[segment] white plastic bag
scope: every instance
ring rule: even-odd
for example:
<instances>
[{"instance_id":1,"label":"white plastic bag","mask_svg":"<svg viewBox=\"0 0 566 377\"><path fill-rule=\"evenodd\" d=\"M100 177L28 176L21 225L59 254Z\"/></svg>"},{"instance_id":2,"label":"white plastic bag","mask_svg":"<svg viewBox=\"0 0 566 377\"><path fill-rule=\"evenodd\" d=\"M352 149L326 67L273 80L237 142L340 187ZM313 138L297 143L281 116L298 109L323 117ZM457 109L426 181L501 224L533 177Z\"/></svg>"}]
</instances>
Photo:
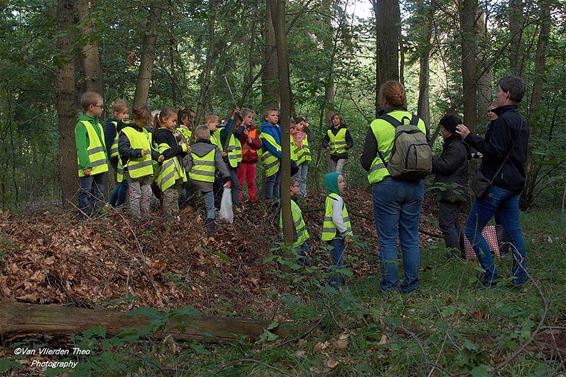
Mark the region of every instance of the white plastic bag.
<instances>
[{"instance_id":1,"label":"white plastic bag","mask_svg":"<svg viewBox=\"0 0 566 377\"><path fill-rule=\"evenodd\" d=\"M232 206L231 189L225 187L223 191L219 215L220 220L230 224L233 223L234 216Z\"/></svg>"}]
</instances>

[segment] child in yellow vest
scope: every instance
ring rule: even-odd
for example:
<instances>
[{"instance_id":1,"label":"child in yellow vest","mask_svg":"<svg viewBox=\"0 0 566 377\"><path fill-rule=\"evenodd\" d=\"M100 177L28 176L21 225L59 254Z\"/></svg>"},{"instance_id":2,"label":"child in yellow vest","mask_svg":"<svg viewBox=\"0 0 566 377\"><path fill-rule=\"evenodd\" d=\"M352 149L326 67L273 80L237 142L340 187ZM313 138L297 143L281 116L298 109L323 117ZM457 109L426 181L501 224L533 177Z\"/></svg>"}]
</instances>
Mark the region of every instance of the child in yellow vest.
<instances>
[{"instance_id":1,"label":"child in yellow vest","mask_svg":"<svg viewBox=\"0 0 566 377\"><path fill-rule=\"evenodd\" d=\"M332 248L331 253L332 263L339 268L344 266L344 252L345 246L351 243L352 230L348 213L344 201L340 195L344 192L346 186L342 175L337 172L326 173L324 180L327 193L325 204L325 212L322 233L322 240L326 242ZM328 284L334 287L338 287L344 284L344 279L340 276L333 276Z\"/></svg>"},{"instance_id":2,"label":"child in yellow vest","mask_svg":"<svg viewBox=\"0 0 566 377\"><path fill-rule=\"evenodd\" d=\"M294 237L293 248L294 253L297 255L299 263L303 265L308 265L310 262L308 256L310 250L308 242L309 234L303 218L301 209L293 199L293 197L299 196L300 184L295 178L291 178L290 183L290 193L292 198L290 202ZM283 232L282 209L280 212L280 227Z\"/></svg>"}]
</instances>

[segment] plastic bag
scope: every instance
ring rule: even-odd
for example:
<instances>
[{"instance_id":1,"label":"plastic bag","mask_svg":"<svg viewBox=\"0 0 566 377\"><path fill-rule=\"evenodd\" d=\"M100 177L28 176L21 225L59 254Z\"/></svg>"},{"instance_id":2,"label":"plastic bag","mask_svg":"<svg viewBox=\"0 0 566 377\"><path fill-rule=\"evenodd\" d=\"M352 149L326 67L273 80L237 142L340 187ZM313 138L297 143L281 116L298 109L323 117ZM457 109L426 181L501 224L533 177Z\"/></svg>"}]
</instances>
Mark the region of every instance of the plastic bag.
<instances>
[{"instance_id":1,"label":"plastic bag","mask_svg":"<svg viewBox=\"0 0 566 377\"><path fill-rule=\"evenodd\" d=\"M219 214L219 219L229 224L233 223L234 216L232 207L231 188L224 188L222 196L220 209Z\"/></svg>"}]
</instances>

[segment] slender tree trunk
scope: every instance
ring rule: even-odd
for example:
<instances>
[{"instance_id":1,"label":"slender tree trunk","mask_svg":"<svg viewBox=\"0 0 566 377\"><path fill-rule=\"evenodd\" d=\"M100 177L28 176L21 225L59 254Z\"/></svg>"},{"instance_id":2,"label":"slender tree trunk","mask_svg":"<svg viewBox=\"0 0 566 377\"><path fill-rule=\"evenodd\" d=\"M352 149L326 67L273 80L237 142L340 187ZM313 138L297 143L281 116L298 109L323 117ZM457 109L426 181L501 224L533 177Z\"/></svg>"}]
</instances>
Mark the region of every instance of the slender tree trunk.
<instances>
[{"instance_id":1,"label":"slender tree trunk","mask_svg":"<svg viewBox=\"0 0 566 377\"><path fill-rule=\"evenodd\" d=\"M278 59L276 45L276 38L273 21L273 12L270 5L270 0L268 0L267 3L266 13L264 29L264 42L265 40L262 80L262 101L264 106L275 105L278 103L279 96Z\"/></svg>"},{"instance_id":2,"label":"slender tree trunk","mask_svg":"<svg viewBox=\"0 0 566 377\"><path fill-rule=\"evenodd\" d=\"M428 5L423 1L421 0L418 5L418 12L422 14L426 26L421 29L422 40L421 41L422 45L419 48L419 91L417 111L417 115L424 121L426 125L430 125L430 104L429 91L430 77L429 73L430 67L430 54L432 47L431 41L432 33L433 10L432 5Z\"/></svg>"},{"instance_id":3,"label":"slender tree trunk","mask_svg":"<svg viewBox=\"0 0 566 377\"><path fill-rule=\"evenodd\" d=\"M510 53L510 63L512 72L518 76L522 76L523 67L522 58L522 44L523 22L523 7L522 0L509 0L509 29L511 36L511 48L509 49Z\"/></svg>"},{"instance_id":4,"label":"slender tree trunk","mask_svg":"<svg viewBox=\"0 0 566 377\"><path fill-rule=\"evenodd\" d=\"M378 91L380 87L385 81L392 80L400 81L399 66L399 50L401 35L401 22L399 0L372 0L376 21L377 47L377 62L376 87Z\"/></svg>"},{"instance_id":5,"label":"slender tree trunk","mask_svg":"<svg viewBox=\"0 0 566 377\"><path fill-rule=\"evenodd\" d=\"M257 16L255 12L252 13L253 21L250 29L249 40L248 61L248 65L244 82L249 84L253 79L253 71L256 61L256 49L255 40L257 32L257 27L258 23L256 20ZM247 104L251 96L250 95L251 87L250 90L243 90L240 102L243 105Z\"/></svg>"},{"instance_id":6,"label":"slender tree trunk","mask_svg":"<svg viewBox=\"0 0 566 377\"><path fill-rule=\"evenodd\" d=\"M477 44L477 38L475 24L476 16L478 12L478 5L477 0L462 0L460 4L460 19L462 35L461 46L462 44L462 62L461 66L463 81L463 99L464 123L473 131L477 124L477 66L476 62Z\"/></svg>"},{"instance_id":7,"label":"slender tree trunk","mask_svg":"<svg viewBox=\"0 0 566 377\"><path fill-rule=\"evenodd\" d=\"M79 0L77 3L78 12L81 25L82 34L87 36L86 42L82 47L82 51L81 58L83 69L85 75L84 80L87 91L93 91L103 96L103 77L98 46L97 42L93 41L92 36L95 32L93 26L91 17L89 17L90 11L94 4L94 0Z\"/></svg>"},{"instance_id":8,"label":"slender tree trunk","mask_svg":"<svg viewBox=\"0 0 566 377\"><path fill-rule=\"evenodd\" d=\"M208 26L209 42L209 46L206 58L205 66L201 75L201 84L199 97L196 112L196 124L202 124L204 119L204 114L210 107L209 103L210 81L214 61L216 38L215 30L216 16L216 0L211 0L209 6L209 22Z\"/></svg>"},{"instance_id":9,"label":"slender tree trunk","mask_svg":"<svg viewBox=\"0 0 566 377\"><path fill-rule=\"evenodd\" d=\"M55 80L59 135L59 179L62 195L62 200L64 207L71 207L78 187L76 150L75 145L74 128L76 120L76 99L74 49L75 36L71 28L74 24L75 2L71 0L59 0L57 4L57 19L59 34L57 41L57 47L61 54L61 62L58 68Z\"/></svg>"},{"instance_id":10,"label":"slender tree trunk","mask_svg":"<svg viewBox=\"0 0 566 377\"><path fill-rule=\"evenodd\" d=\"M481 65L488 60L489 48L478 48L478 63L480 66L478 70L482 72L478 79L477 89L478 95L478 119L480 120L476 130L477 134L482 134L486 131L483 125L487 124L487 119L486 110L492 101L492 88L493 76L491 68L484 69ZM482 46L488 46L489 42L489 34L487 28L486 16L483 12L478 19L477 27L476 27L480 41ZM486 121L481 122L482 118Z\"/></svg>"},{"instance_id":11,"label":"slender tree trunk","mask_svg":"<svg viewBox=\"0 0 566 377\"><path fill-rule=\"evenodd\" d=\"M291 106L291 90L289 84L289 72L287 42L285 30L285 0L268 0L272 16L273 25L276 36L278 70L279 74L281 110L280 123L281 130L282 156L280 169L281 179L281 202L284 236L286 245L292 245L294 236L291 213L290 194L290 139L289 126Z\"/></svg>"},{"instance_id":12,"label":"slender tree trunk","mask_svg":"<svg viewBox=\"0 0 566 377\"><path fill-rule=\"evenodd\" d=\"M134 98L134 107L144 105L148 103L148 99L153 67L155 58L156 43L158 34L158 30L161 16L161 1L157 0L153 0L150 5L149 10L149 16L146 29L144 35L141 56L141 62L138 76L136 84L136 88Z\"/></svg>"}]
</instances>

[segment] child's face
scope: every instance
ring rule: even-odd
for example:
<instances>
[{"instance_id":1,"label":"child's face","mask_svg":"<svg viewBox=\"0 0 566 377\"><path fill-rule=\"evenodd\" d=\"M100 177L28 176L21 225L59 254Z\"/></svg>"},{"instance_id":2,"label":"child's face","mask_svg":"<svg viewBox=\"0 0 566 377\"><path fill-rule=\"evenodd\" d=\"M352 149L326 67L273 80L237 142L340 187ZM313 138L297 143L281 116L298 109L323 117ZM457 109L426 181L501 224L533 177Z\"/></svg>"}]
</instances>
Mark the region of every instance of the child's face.
<instances>
[{"instance_id":1,"label":"child's face","mask_svg":"<svg viewBox=\"0 0 566 377\"><path fill-rule=\"evenodd\" d=\"M296 196L300 191L299 183L297 182L295 182L290 185L290 195L292 196Z\"/></svg>"},{"instance_id":2,"label":"child's face","mask_svg":"<svg viewBox=\"0 0 566 377\"><path fill-rule=\"evenodd\" d=\"M190 123L189 118L190 117L186 116L181 119L181 122L184 126L189 127Z\"/></svg>"},{"instance_id":3,"label":"child's face","mask_svg":"<svg viewBox=\"0 0 566 377\"><path fill-rule=\"evenodd\" d=\"M127 108L123 110L118 112L114 112L113 115L113 116L116 120L121 121L129 118L128 110Z\"/></svg>"},{"instance_id":4,"label":"child's face","mask_svg":"<svg viewBox=\"0 0 566 377\"><path fill-rule=\"evenodd\" d=\"M210 120L212 121L208 121L207 124L208 129L211 131L211 134L217 130L219 123L219 121L217 120Z\"/></svg>"},{"instance_id":5,"label":"child's face","mask_svg":"<svg viewBox=\"0 0 566 377\"><path fill-rule=\"evenodd\" d=\"M170 115L170 116L163 119L162 119L161 123L162 127L170 130L176 129L175 128L177 120L177 115L175 114Z\"/></svg>"},{"instance_id":6,"label":"child's face","mask_svg":"<svg viewBox=\"0 0 566 377\"><path fill-rule=\"evenodd\" d=\"M276 111L269 111L266 116L265 119L271 124L277 124L279 119L279 113Z\"/></svg>"},{"instance_id":7,"label":"child's face","mask_svg":"<svg viewBox=\"0 0 566 377\"><path fill-rule=\"evenodd\" d=\"M254 114L252 113L247 113L243 121L244 125L248 126L252 125L253 119L254 118Z\"/></svg>"},{"instance_id":8,"label":"child's face","mask_svg":"<svg viewBox=\"0 0 566 377\"><path fill-rule=\"evenodd\" d=\"M340 194L343 194L346 187L346 184L344 179L342 175L341 174L338 178L338 186Z\"/></svg>"}]
</instances>

